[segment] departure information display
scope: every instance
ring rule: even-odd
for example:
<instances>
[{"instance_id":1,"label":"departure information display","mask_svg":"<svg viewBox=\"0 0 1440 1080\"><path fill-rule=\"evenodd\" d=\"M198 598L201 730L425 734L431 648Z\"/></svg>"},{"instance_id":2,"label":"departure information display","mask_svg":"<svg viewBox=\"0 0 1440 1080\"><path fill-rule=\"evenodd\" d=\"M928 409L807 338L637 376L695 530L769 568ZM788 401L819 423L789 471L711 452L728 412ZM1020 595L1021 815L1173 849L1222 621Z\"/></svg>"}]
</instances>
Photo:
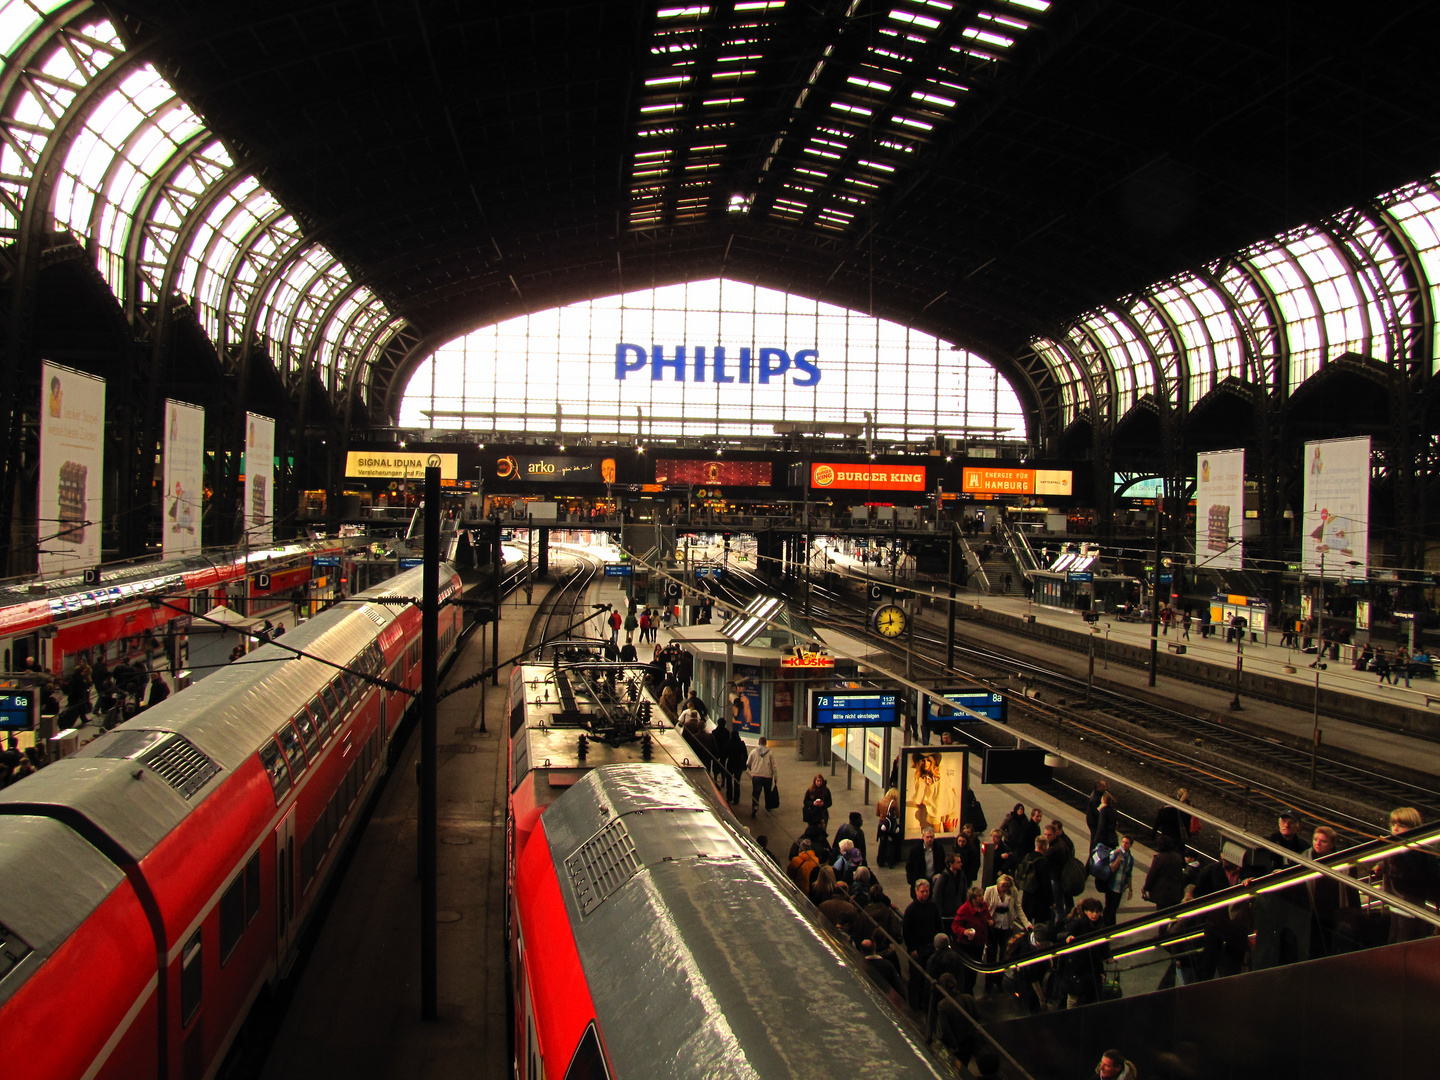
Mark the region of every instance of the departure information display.
<instances>
[{"instance_id":1,"label":"departure information display","mask_svg":"<svg viewBox=\"0 0 1440 1080\"><path fill-rule=\"evenodd\" d=\"M812 696L813 707L812 712L817 727L825 728L842 727L874 727L897 726L899 722L898 693L890 691L862 690L847 690L843 691L814 692Z\"/></svg>"},{"instance_id":2,"label":"departure information display","mask_svg":"<svg viewBox=\"0 0 1440 1080\"><path fill-rule=\"evenodd\" d=\"M944 692L943 697L927 696L926 725L946 725L956 723L976 723L975 718L953 707L957 705L998 722L1007 722L1008 717L1007 702L1003 694L972 688Z\"/></svg>"}]
</instances>

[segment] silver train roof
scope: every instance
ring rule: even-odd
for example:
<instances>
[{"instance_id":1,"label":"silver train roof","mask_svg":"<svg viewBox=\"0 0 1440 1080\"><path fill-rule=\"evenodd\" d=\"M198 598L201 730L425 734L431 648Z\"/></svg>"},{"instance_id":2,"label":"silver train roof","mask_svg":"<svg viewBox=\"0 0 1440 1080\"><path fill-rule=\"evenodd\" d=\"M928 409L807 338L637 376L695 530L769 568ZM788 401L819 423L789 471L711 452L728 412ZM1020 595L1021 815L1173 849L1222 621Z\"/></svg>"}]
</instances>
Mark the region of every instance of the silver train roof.
<instances>
[{"instance_id":1,"label":"silver train roof","mask_svg":"<svg viewBox=\"0 0 1440 1080\"><path fill-rule=\"evenodd\" d=\"M632 764L597 768L584 776L544 814L544 827L607 1049L618 1078L710 1078L883 1076L887 1079L946 1076L862 971L856 970L819 926L818 917L773 863L747 840L672 765Z\"/></svg>"}]
</instances>

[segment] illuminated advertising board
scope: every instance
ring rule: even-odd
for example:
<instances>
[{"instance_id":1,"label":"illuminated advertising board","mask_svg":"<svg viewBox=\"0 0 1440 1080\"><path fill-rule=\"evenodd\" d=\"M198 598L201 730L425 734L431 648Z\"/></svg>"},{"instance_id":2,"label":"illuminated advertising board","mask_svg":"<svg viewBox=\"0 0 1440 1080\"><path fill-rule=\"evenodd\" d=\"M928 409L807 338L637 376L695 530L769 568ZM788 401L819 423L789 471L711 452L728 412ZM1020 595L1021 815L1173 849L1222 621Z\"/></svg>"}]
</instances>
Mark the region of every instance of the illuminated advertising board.
<instances>
[{"instance_id":1,"label":"illuminated advertising board","mask_svg":"<svg viewBox=\"0 0 1440 1080\"><path fill-rule=\"evenodd\" d=\"M1068 470L1056 470L965 467L962 474L962 491L966 493L998 495L1045 495L1068 496L1073 494L1073 473Z\"/></svg>"},{"instance_id":2,"label":"illuminated advertising board","mask_svg":"<svg viewBox=\"0 0 1440 1080\"><path fill-rule=\"evenodd\" d=\"M924 466L867 464L813 463L811 467L810 487L822 490L877 490L922 492L926 490L926 470Z\"/></svg>"},{"instance_id":3,"label":"illuminated advertising board","mask_svg":"<svg viewBox=\"0 0 1440 1080\"><path fill-rule=\"evenodd\" d=\"M720 461L673 459L657 459L655 465L657 483L707 485L772 486L773 464L769 461Z\"/></svg>"},{"instance_id":4,"label":"illuminated advertising board","mask_svg":"<svg viewBox=\"0 0 1440 1080\"><path fill-rule=\"evenodd\" d=\"M616 476L616 464L613 458L598 459L569 456L520 457L508 455L498 459L494 464L492 475L496 480L529 483L600 482L614 484Z\"/></svg>"},{"instance_id":5,"label":"illuminated advertising board","mask_svg":"<svg viewBox=\"0 0 1440 1080\"><path fill-rule=\"evenodd\" d=\"M1305 466L1302 553L1303 571L1308 574L1357 578L1367 576L1371 445L1369 436L1355 438L1306 442L1305 447Z\"/></svg>"},{"instance_id":6,"label":"illuminated advertising board","mask_svg":"<svg viewBox=\"0 0 1440 1080\"><path fill-rule=\"evenodd\" d=\"M387 479L424 478L427 467L439 467L442 480L456 481L458 468L458 455L451 453L413 453L386 451L351 451L347 453L346 479Z\"/></svg>"}]
</instances>

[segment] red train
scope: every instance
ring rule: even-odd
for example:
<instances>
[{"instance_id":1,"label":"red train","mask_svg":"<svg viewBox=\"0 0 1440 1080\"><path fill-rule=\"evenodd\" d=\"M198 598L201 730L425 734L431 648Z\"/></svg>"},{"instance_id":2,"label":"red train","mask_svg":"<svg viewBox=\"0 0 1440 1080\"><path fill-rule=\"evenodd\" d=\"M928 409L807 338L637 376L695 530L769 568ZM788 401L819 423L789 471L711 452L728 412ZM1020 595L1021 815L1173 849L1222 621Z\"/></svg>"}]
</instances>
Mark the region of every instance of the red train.
<instances>
[{"instance_id":1,"label":"red train","mask_svg":"<svg viewBox=\"0 0 1440 1080\"><path fill-rule=\"evenodd\" d=\"M364 800L385 768L388 744L411 698L368 682L355 671L418 688L421 614L412 604L382 604L384 598L420 595L421 569L397 576L291 631L281 642L330 661L295 657L279 645L269 644L0 794L0 1030L7 1031L6 1080L77 1077L197 1080L214 1074L256 999L288 971L297 942ZM453 652L462 626L460 607L448 605L439 616L442 659ZM454 568L442 567L442 601L461 589Z\"/></svg>"},{"instance_id":2,"label":"red train","mask_svg":"<svg viewBox=\"0 0 1440 1080\"><path fill-rule=\"evenodd\" d=\"M287 607L296 594L323 600L335 592L344 559L340 543L332 541L278 545L269 549L194 556L159 563L105 568L100 584L87 584L77 577L48 582L35 594L28 583L0 585L0 672L18 670L27 656L36 658L42 669L60 677L71 672L74 656L100 645L109 661L121 660L120 643L127 643L132 656L148 634L175 644L166 629L189 612L202 613L221 600L254 617ZM312 570L316 557L338 564L319 593L313 588L327 572ZM147 598L162 595L171 606L152 605Z\"/></svg>"},{"instance_id":3,"label":"red train","mask_svg":"<svg viewBox=\"0 0 1440 1080\"><path fill-rule=\"evenodd\" d=\"M643 695L609 689L605 666L586 669L517 668L511 694L510 944L516 1008L515 1065L518 1080L622 1078L713 1078L882 1076L888 1079L951 1076L926 1050L923 1038L904 1022L773 861L750 840L671 727L646 725Z\"/></svg>"}]
</instances>

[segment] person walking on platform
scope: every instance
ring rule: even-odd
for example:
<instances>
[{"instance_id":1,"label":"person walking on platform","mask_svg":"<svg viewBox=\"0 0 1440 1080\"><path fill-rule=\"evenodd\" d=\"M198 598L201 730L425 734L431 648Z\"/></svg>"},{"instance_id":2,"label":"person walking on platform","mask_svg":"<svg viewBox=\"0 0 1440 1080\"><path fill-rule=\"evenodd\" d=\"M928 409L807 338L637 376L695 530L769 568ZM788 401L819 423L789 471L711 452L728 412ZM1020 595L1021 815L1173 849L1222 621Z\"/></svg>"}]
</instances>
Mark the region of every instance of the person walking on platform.
<instances>
[{"instance_id":1,"label":"person walking on platform","mask_svg":"<svg viewBox=\"0 0 1440 1080\"><path fill-rule=\"evenodd\" d=\"M1400 679L1404 677L1406 689L1411 687L1410 664L1410 655L1404 644L1396 647L1391 668L1391 677L1392 685L1397 685Z\"/></svg>"},{"instance_id":2,"label":"person walking on platform","mask_svg":"<svg viewBox=\"0 0 1440 1080\"><path fill-rule=\"evenodd\" d=\"M648 608L642 610L638 620L639 629L641 642L643 643L651 640L651 620Z\"/></svg>"},{"instance_id":3,"label":"person walking on platform","mask_svg":"<svg viewBox=\"0 0 1440 1080\"><path fill-rule=\"evenodd\" d=\"M1183 613L1182 620L1182 640L1189 640L1192 623L1192 614L1188 609Z\"/></svg>"},{"instance_id":4,"label":"person walking on platform","mask_svg":"<svg viewBox=\"0 0 1440 1080\"><path fill-rule=\"evenodd\" d=\"M766 738L761 736L756 747L750 752L745 767L751 773L752 786L751 819L756 817L762 793L765 797L768 805L770 792L775 789L775 783L778 778L774 756L768 747Z\"/></svg>"},{"instance_id":5,"label":"person walking on platform","mask_svg":"<svg viewBox=\"0 0 1440 1080\"><path fill-rule=\"evenodd\" d=\"M612 643L618 642L618 633L623 623L623 619L618 610L612 610L608 620L611 632L610 636Z\"/></svg>"},{"instance_id":6,"label":"person walking on platform","mask_svg":"<svg viewBox=\"0 0 1440 1080\"><path fill-rule=\"evenodd\" d=\"M746 767L749 752L740 729L730 729L727 743L726 758L728 783L726 796L733 806L738 806L740 799L740 778Z\"/></svg>"},{"instance_id":7,"label":"person walking on platform","mask_svg":"<svg viewBox=\"0 0 1440 1080\"><path fill-rule=\"evenodd\" d=\"M1105 907L1102 918L1104 926L1110 927L1115 925L1122 898L1129 901L1133 896L1133 875L1135 860L1131 852L1133 837L1128 834L1120 838L1119 846L1114 849L1110 862L1110 876L1103 884L1105 899Z\"/></svg>"}]
</instances>

